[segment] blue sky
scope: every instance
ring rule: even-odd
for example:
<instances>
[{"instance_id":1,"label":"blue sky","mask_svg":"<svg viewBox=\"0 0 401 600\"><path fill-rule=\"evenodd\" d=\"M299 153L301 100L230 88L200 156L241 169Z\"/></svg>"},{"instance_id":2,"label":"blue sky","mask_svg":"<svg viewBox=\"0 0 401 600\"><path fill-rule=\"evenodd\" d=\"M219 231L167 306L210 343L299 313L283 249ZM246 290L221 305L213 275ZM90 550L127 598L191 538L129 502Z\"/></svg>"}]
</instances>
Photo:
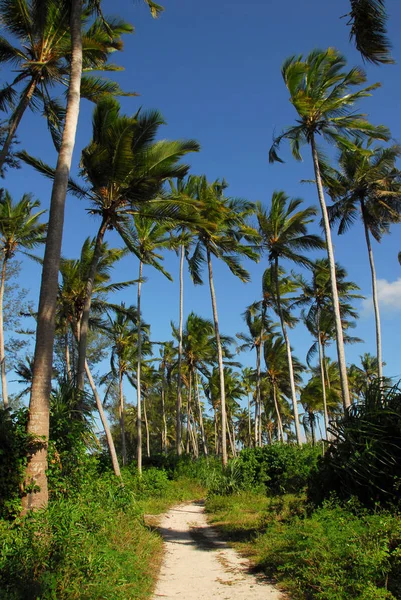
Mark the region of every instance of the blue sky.
<instances>
[{"instance_id":1,"label":"blue sky","mask_svg":"<svg viewBox=\"0 0 401 600\"><path fill-rule=\"evenodd\" d=\"M138 98L122 99L124 112L133 113L140 107L160 109L168 124L161 135L167 138L196 138L203 150L189 159L195 174L205 173L210 180L224 177L229 184L228 194L268 204L273 190L282 189L289 195L302 197L307 205L318 205L314 186L299 182L312 177L312 165L306 148L303 163L294 163L287 148L283 146L284 165L268 163L268 152L273 134L294 121L295 117L280 71L283 60L291 54L307 53L315 47L335 46L347 56L350 67L363 61L348 40L349 31L342 16L349 10L349 1L324 2L316 0L268 2L264 0L192 2L188 0L165 0L165 12L159 20L152 20L142 2L104 1L105 13L120 15L135 25L136 34L125 38L125 50L113 59L126 70L116 77L123 88L141 94ZM380 245L374 244L381 299L384 356L387 375L401 377L399 340L401 321L401 269L396 256L401 249L401 228L397 225ZM366 67L369 83L380 81L383 86L360 106L372 121L389 126L395 139L401 140L400 98L401 94L400 62L401 58L400 38L401 6L398 0L388 0L390 38L393 42L397 66ZM143 289L143 317L151 323L153 340L169 339L171 320L178 321L178 258L172 253L166 256L165 265L175 279L175 285L145 266L146 283ZM265 256L259 265L248 264L253 283L245 285L235 279L224 265L215 264L216 290L222 332L232 335L245 329L240 313L259 296L261 274L268 263ZM370 296L370 276L362 229L358 224L342 238L334 237L336 260L347 268L350 278L358 283L364 295ZM95 234L98 223L86 214L84 203L70 197L67 202L63 254L68 257L76 257L86 236ZM55 165L55 157L43 118L29 114L24 117L20 129L20 146ZM51 185L27 166L19 171L9 172L3 185L17 198L26 191L32 191L48 208ZM373 316L368 301L360 304L361 314L355 334L366 342L346 348L347 362L356 362L363 352L375 353ZM208 286L194 287L186 275L185 288L185 313L193 310L205 317L211 317ZM75 171L81 150L90 140L92 107L83 101L74 160ZM37 265L24 263L23 286L30 288L32 299L37 302L40 271ZM312 340L301 326L291 332L291 341L297 356L303 361ZM139 267L135 258L126 258L116 270L115 280L134 278ZM253 355L242 355L243 364L254 365ZM124 294L125 302L135 302L136 289L129 298ZM121 245L112 233L108 239L110 243Z\"/></svg>"}]
</instances>

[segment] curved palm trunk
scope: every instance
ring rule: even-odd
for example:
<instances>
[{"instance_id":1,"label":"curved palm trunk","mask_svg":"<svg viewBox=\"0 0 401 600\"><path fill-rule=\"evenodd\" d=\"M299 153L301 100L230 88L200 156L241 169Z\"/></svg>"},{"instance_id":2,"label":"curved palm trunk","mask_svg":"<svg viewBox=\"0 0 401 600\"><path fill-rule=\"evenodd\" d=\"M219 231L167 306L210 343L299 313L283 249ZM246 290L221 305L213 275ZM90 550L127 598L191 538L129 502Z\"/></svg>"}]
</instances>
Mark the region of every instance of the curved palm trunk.
<instances>
[{"instance_id":1,"label":"curved palm trunk","mask_svg":"<svg viewBox=\"0 0 401 600\"><path fill-rule=\"evenodd\" d=\"M323 219L323 223L326 241L330 272L330 276L333 306L335 320L337 352L344 410L345 412L350 405L350 398L348 384L347 372L344 348L344 343L339 302L337 286L336 269L330 227L324 195L319 163L314 137L312 137L311 142L312 155L318 195Z\"/></svg>"},{"instance_id":2,"label":"curved palm trunk","mask_svg":"<svg viewBox=\"0 0 401 600\"><path fill-rule=\"evenodd\" d=\"M202 409L200 400L199 387L197 372L195 370L195 390L197 402L199 418L199 424L201 435L203 450L205 456L208 457L208 451L205 433L203 420Z\"/></svg>"},{"instance_id":3,"label":"curved palm trunk","mask_svg":"<svg viewBox=\"0 0 401 600\"><path fill-rule=\"evenodd\" d=\"M78 390L83 391L85 383L85 364L88 340L89 322L91 303L94 284L99 261L102 253L102 248L104 237L108 224L108 219L103 218L102 222L98 231L95 244L93 255L88 275L88 279L86 285L86 295L81 320L79 345L78 346L77 384Z\"/></svg>"},{"instance_id":4,"label":"curved palm trunk","mask_svg":"<svg viewBox=\"0 0 401 600\"><path fill-rule=\"evenodd\" d=\"M207 248L207 259L209 279L209 283L213 313L214 325L218 357L218 364L220 384L221 416L221 429L222 435L221 439L222 453L222 460L223 466L227 466L227 450L226 427L226 413L225 390L224 370L222 350L219 327L215 292L213 278L212 264L210 250Z\"/></svg>"},{"instance_id":5,"label":"curved palm trunk","mask_svg":"<svg viewBox=\"0 0 401 600\"><path fill-rule=\"evenodd\" d=\"M29 84L22 95L9 126L7 136L0 154L0 173L8 156L10 148L18 127L26 109L27 109L31 101L38 82L36 78L32 78Z\"/></svg>"},{"instance_id":6,"label":"curved palm trunk","mask_svg":"<svg viewBox=\"0 0 401 600\"><path fill-rule=\"evenodd\" d=\"M372 294L375 318L376 332L377 361L378 363L378 376L382 384L383 372L382 345L381 338L381 333L380 314L378 301L377 284L376 273L372 248L371 245L369 231L366 218L364 204L361 200L361 209L364 228L365 236L368 252L371 273L372 285Z\"/></svg>"},{"instance_id":7,"label":"curved palm trunk","mask_svg":"<svg viewBox=\"0 0 401 600\"><path fill-rule=\"evenodd\" d=\"M137 313L138 349L137 371L136 376L137 398L137 469L140 474L142 473L142 436L141 391L141 378L142 346L141 323L141 289L142 283L141 283L143 271L143 264L140 260L139 267L139 274L137 298Z\"/></svg>"},{"instance_id":8,"label":"curved palm trunk","mask_svg":"<svg viewBox=\"0 0 401 600\"><path fill-rule=\"evenodd\" d=\"M165 406L165 376L163 371L162 389L161 392L162 415L162 424L163 422L162 431L162 452L167 455L167 426Z\"/></svg>"},{"instance_id":9,"label":"curved palm trunk","mask_svg":"<svg viewBox=\"0 0 401 600\"><path fill-rule=\"evenodd\" d=\"M146 405L146 397L144 394L143 403L143 410L145 426L146 442L147 456L149 459L150 455L150 436L149 425L147 416Z\"/></svg>"},{"instance_id":10,"label":"curved palm trunk","mask_svg":"<svg viewBox=\"0 0 401 600\"><path fill-rule=\"evenodd\" d=\"M122 458L123 466L127 466L126 436L125 431L125 408L124 404L123 383L123 372L119 363L119 414L120 430L121 438L122 454Z\"/></svg>"},{"instance_id":11,"label":"curved palm trunk","mask_svg":"<svg viewBox=\"0 0 401 600\"><path fill-rule=\"evenodd\" d=\"M232 457L236 457L236 451L234 443L234 440L231 434L230 426L229 422L229 418L227 418L227 432L229 440L229 442L231 450Z\"/></svg>"},{"instance_id":12,"label":"curved palm trunk","mask_svg":"<svg viewBox=\"0 0 401 600\"><path fill-rule=\"evenodd\" d=\"M278 310L282 332L286 347L289 372L290 385L294 419L296 435L298 445L302 445L298 408L295 385L291 348L284 319L281 305L278 272L278 258L275 258L275 273L276 295L277 308Z\"/></svg>"},{"instance_id":13,"label":"curved palm trunk","mask_svg":"<svg viewBox=\"0 0 401 600\"><path fill-rule=\"evenodd\" d=\"M184 256L184 245L181 245L180 254L179 281L180 281L179 312L179 335L178 358L177 390L176 417L176 446L177 454L181 456L182 450L182 425L181 421L182 401L182 350L183 342L182 344L183 332L183 287L184 283L183 278Z\"/></svg>"},{"instance_id":14,"label":"curved palm trunk","mask_svg":"<svg viewBox=\"0 0 401 600\"><path fill-rule=\"evenodd\" d=\"M82 65L82 43L81 26L82 0L71 0L71 67L66 116L61 145L57 163L51 198L48 229L43 265L37 323L32 384L27 431L32 437L42 440L36 445L34 453L29 456L25 479L26 486L32 483L39 487L39 491L27 493L23 500L23 514L31 509L35 510L48 505L48 491L46 471L47 467L47 442L49 435L49 400L51 389L52 365L59 267L64 219L64 209L79 112Z\"/></svg>"},{"instance_id":15,"label":"curved palm trunk","mask_svg":"<svg viewBox=\"0 0 401 600\"><path fill-rule=\"evenodd\" d=\"M318 330L318 349L319 361L320 373L322 388L322 394L324 414L325 431L326 439L329 439L329 423L327 407L326 385L324 369L323 354L320 334L320 330Z\"/></svg>"},{"instance_id":16,"label":"curved palm trunk","mask_svg":"<svg viewBox=\"0 0 401 600\"><path fill-rule=\"evenodd\" d=\"M121 474L117 456L115 448L114 443L103 406L90 370L87 360L85 363L85 369L88 380L94 396L99 414L105 434L107 443L109 450L112 462L113 471L117 477L121 478Z\"/></svg>"},{"instance_id":17,"label":"curved palm trunk","mask_svg":"<svg viewBox=\"0 0 401 600\"><path fill-rule=\"evenodd\" d=\"M8 399L7 383L6 372L5 357L4 338L4 320L3 309L4 291L5 285L7 264L7 260L4 255L1 272L0 291L0 364L1 374L2 396L3 400L4 408L8 408L9 404Z\"/></svg>"},{"instance_id":18,"label":"curved palm trunk","mask_svg":"<svg viewBox=\"0 0 401 600\"><path fill-rule=\"evenodd\" d=\"M66 377L68 382L72 384L72 374L71 365L70 352L68 334L68 324L67 322L65 331L64 342L65 347L64 349L65 353L66 369Z\"/></svg>"}]
</instances>

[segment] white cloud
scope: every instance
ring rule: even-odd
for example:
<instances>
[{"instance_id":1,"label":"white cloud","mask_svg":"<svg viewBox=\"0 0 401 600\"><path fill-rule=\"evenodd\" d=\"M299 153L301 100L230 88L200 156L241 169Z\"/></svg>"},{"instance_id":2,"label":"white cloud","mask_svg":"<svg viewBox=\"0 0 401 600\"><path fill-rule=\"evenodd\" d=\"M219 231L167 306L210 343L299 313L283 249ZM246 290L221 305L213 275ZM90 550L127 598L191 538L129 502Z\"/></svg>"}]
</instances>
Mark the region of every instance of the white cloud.
<instances>
[{"instance_id":1,"label":"white cloud","mask_svg":"<svg viewBox=\"0 0 401 600\"><path fill-rule=\"evenodd\" d=\"M377 282L379 305L379 307L383 313L388 313L401 312L401 278L399 278L391 283L384 279L378 279ZM362 301L362 314L366 316L371 314L373 310L372 296L368 297Z\"/></svg>"}]
</instances>

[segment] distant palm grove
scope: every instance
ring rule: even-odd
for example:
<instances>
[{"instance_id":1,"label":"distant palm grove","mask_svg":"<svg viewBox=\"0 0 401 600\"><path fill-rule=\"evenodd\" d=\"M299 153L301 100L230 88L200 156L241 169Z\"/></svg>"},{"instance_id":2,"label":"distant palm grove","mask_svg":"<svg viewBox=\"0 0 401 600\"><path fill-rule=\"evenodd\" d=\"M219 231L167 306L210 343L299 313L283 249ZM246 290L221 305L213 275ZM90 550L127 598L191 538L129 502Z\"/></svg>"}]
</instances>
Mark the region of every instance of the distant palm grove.
<instances>
[{"instance_id":1,"label":"distant palm grove","mask_svg":"<svg viewBox=\"0 0 401 600\"><path fill-rule=\"evenodd\" d=\"M89 458L98 455L122 487L127 466L141 478L143 469L171 457L221 461L224 474L243 452L273 446L317 446L340 462L344 440L374 454L371 434L358 446L346 436L359 418L383 428L391 425L394 456L401 456L400 404L394 382L384 371L387 356L383 353L378 288L380 265L375 263L375 246L401 222L401 148L384 122L372 122L366 114L365 102L380 86L332 46L283 58L281 72L293 119L279 124L272 140L266 139L266 196L263 202L233 196L222 172L218 179L190 171L193 153L201 153L202 139L162 139L168 116L142 105L132 90L125 90L108 74L122 70L118 60L133 26L122 17L109 17L99 0L0 0L2 84L0 92L0 169L3 180L0 201L0 361L2 409L0 415L0 515L11 522L52 505L86 471ZM377 66L378 81L382 63L392 64L385 0L348 0L349 14L335 27L349 27L350 39L365 60ZM372 316L370 324L376 345L368 347L354 333L363 292L337 260L332 234L345 234L359 223L364 235L363 251L371 276ZM231 277L249 283L251 262L258 263L257 292L243 308L243 331L223 330L219 318L226 308L216 289L215 266L221 263L227 271L227 288ZM176 299L176 313L167 315L160 298L160 314L171 327L170 339L158 339L152 331L152 315L147 308L147 280L159 277L172 280L169 293ZM64 216L70 211L67 198L78 197L96 228L96 235L79 242L72 257L62 253ZM49 135L57 154L57 161L48 165L37 139L34 156L24 149L26 112L41 120L44 137ZM309 158L301 170L308 200L290 195L285 186L291 175L291 162L278 166L289 151L295 161ZM85 145L72 164L81 100L92 102L92 118ZM195 285L206 285L210 293L210 303L198 315L187 300L184 282L187 272ZM38 301L29 304L21 286L30 263L41 275ZM51 199L41 198L28 186L33 170L52 182ZM294 326L306 328L311 346L306 356L296 356L292 343ZM6 182L14 168L22 169L26 191L20 198ZM348 344L360 344L360 362L351 365L346 358ZM128 256L132 266L122 282L114 270ZM268 173L274 170L283 174L279 189L269 189ZM160 17L165 9L151 0L144 0L153 18ZM175 273L169 272L163 261L168 252L176 257ZM355 241L350 233L337 241L351 250ZM398 270L401 254L388 257ZM382 460L391 468L390 448ZM243 366L244 352L253 358Z\"/></svg>"}]
</instances>

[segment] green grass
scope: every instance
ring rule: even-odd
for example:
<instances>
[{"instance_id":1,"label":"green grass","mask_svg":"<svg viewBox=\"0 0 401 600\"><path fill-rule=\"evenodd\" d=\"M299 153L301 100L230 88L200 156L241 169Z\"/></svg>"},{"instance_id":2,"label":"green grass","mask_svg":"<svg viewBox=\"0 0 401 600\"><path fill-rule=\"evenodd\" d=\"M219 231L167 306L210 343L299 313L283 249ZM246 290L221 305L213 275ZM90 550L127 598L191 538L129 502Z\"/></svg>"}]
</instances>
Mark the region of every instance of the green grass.
<instances>
[{"instance_id":1,"label":"green grass","mask_svg":"<svg viewBox=\"0 0 401 600\"><path fill-rule=\"evenodd\" d=\"M208 498L206 506L210 520L237 549L250 558L258 569L277 581L280 587L289 592L292 600L388 600L401 597L401 517L385 512L370 513L351 503L342 507L330 502L308 515L304 498L290 495L270 499L260 494L242 493L234 496L215 496Z\"/></svg>"}]
</instances>

